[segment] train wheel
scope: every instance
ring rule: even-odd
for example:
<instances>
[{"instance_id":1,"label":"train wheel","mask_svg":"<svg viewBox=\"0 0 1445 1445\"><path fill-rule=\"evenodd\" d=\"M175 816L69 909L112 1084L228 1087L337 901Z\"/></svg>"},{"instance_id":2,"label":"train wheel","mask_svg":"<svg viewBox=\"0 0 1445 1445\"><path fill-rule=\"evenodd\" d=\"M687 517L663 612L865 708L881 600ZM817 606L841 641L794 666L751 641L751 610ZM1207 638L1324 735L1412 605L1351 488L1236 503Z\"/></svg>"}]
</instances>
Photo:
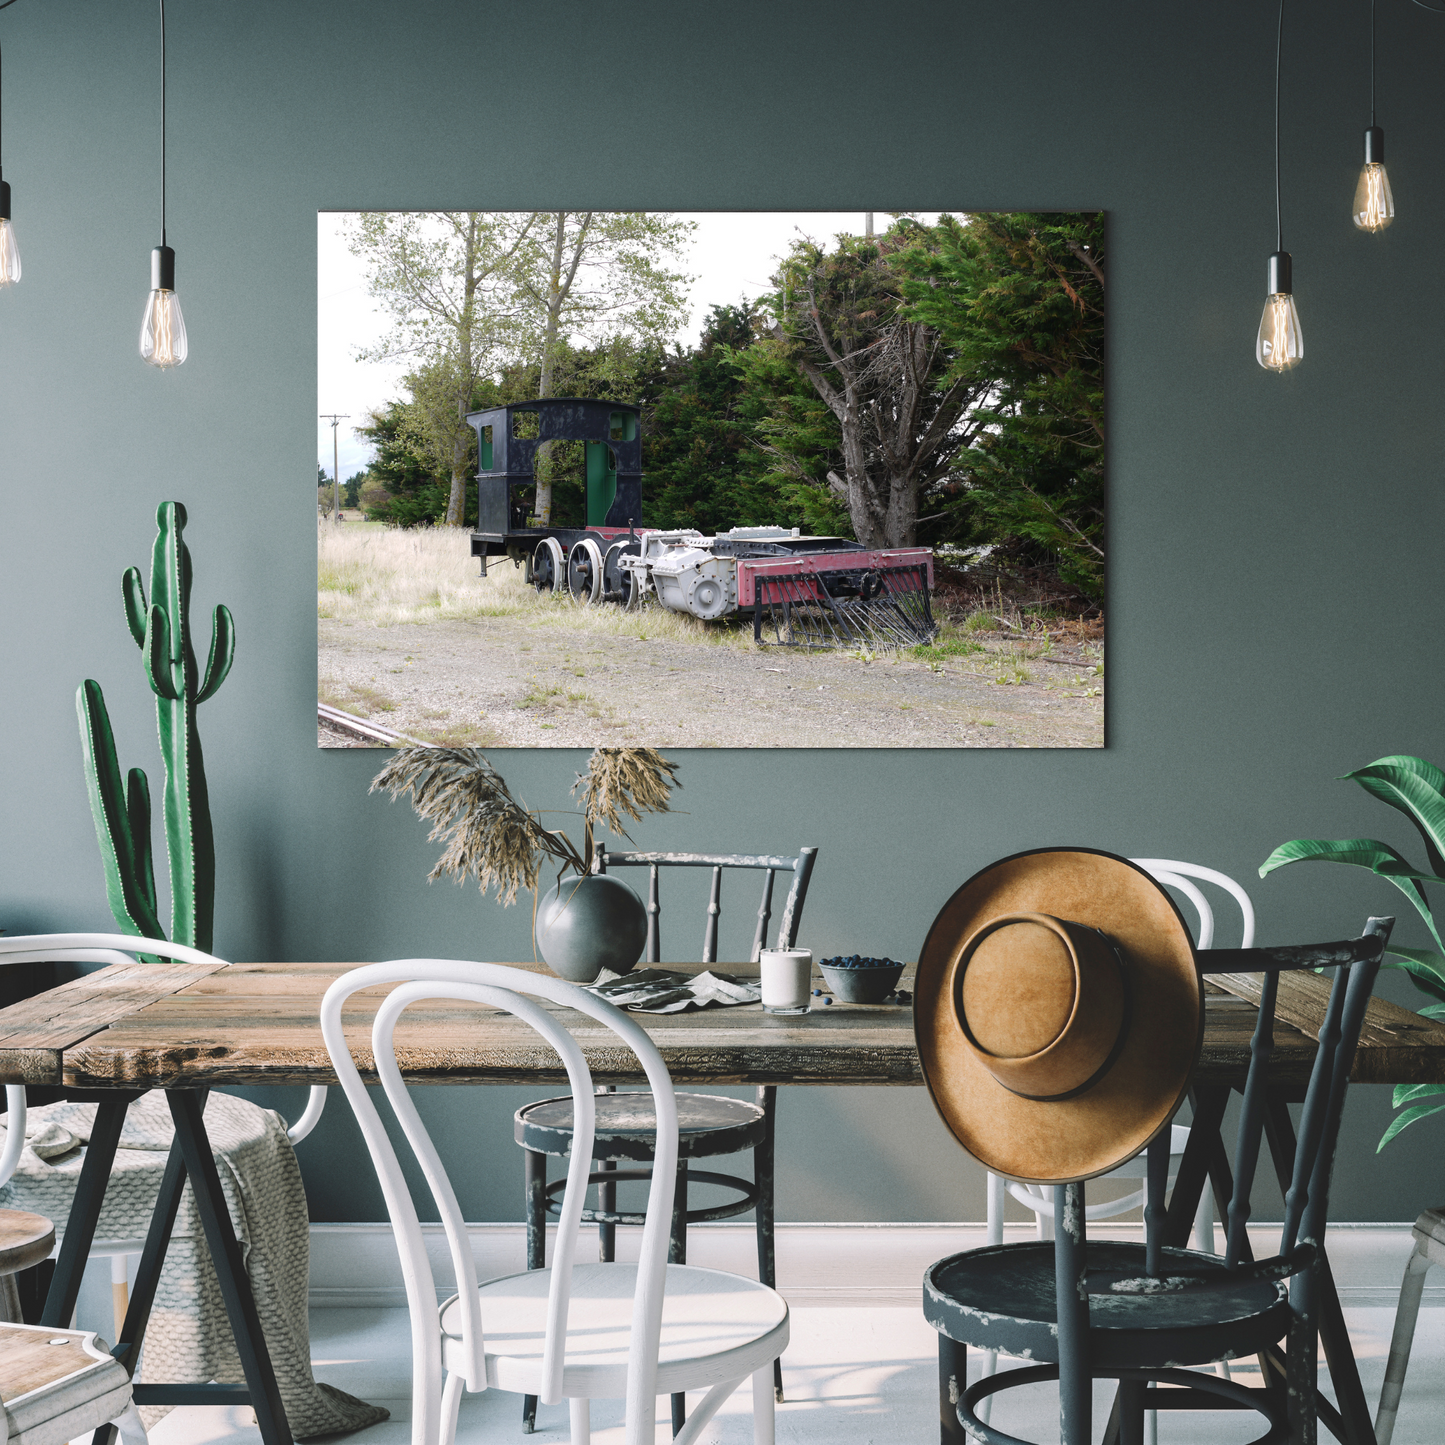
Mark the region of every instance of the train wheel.
<instances>
[{"instance_id":1,"label":"train wheel","mask_svg":"<svg viewBox=\"0 0 1445 1445\"><path fill-rule=\"evenodd\" d=\"M634 574L620 565L623 555L637 555L641 549L636 542L615 542L607 549L603 564L603 575L604 597L619 601L624 610L631 610L635 600Z\"/></svg>"},{"instance_id":2,"label":"train wheel","mask_svg":"<svg viewBox=\"0 0 1445 1445\"><path fill-rule=\"evenodd\" d=\"M603 565L601 553L596 541L588 536L574 544L569 555L567 567L567 580L570 593L574 601L580 604L587 605L601 601L603 585Z\"/></svg>"},{"instance_id":3,"label":"train wheel","mask_svg":"<svg viewBox=\"0 0 1445 1445\"><path fill-rule=\"evenodd\" d=\"M532 556L532 582L539 592L552 591L565 577L566 571L561 547L555 539L548 537L539 542Z\"/></svg>"}]
</instances>

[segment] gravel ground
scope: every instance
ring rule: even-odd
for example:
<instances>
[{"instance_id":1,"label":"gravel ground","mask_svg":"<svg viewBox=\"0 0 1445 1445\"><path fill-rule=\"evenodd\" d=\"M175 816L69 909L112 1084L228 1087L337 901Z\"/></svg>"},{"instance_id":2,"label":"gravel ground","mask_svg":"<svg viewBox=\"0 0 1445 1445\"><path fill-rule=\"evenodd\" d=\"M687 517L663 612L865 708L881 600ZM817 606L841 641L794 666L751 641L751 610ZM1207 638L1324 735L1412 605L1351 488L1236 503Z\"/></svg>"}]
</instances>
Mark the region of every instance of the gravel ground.
<instances>
[{"instance_id":1,"label":"gravel ground","mask_svg":"<svg viewBox=\"0 0 1445 1445\"><path fill-rule=\"evenodd\" d=\"M983 638L986 651L929 663L886 653L866 662L855 655L730 647L538 628L518 618L379 626L325 618L318 624L320 697L332 705L401 732L454 745L588 748L601 744L683 747L1102 747L1104 726L1100 646L1054 643L1050 661L1023 658L1008 643ZM355 746L328 730L319 730L320 746Z\"/></svg>"}]
</instances>

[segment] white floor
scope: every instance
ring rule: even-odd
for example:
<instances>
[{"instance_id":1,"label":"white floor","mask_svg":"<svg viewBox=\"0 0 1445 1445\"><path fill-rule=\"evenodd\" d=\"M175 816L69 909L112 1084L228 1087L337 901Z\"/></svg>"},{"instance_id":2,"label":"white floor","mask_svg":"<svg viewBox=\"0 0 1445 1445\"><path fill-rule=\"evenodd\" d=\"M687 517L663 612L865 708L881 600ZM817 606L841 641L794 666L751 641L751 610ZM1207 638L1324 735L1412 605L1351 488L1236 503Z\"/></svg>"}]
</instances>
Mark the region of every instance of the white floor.
<instances>
[{"instance_id":1,"label":"white floor","mask_svg":"<svg viewBox=\"0 0 1445 1445\"><path fill-rule=\"evenodd\" d=\"M778 1445L932 1445L938 1440L935 1337L916 1307L878 1306L844 1308L803 1305L792 1310L792 1343L784 1359L785 1403L777 1408ZM392 1420L346 1438L358 1445L403 1445L409 1438L410 1345L404 1309L321 1308L311 1313L316 1378L391 1409ZM1445 1308L1423 1309L1395 1436L1396 1445L1441 1445L1445 1428ZM151 1431L152 1445L260 1445L248 1410L183 1406L175 1410ZM463 1399L458 1445L522 1445L519 1397L492 1391ZM1161 1416L1158 1434L1163 1445L1240 1445L1260 1434L1257 1418L1238 1414L1179 1414ZM1346 1313L1371 1409L1378 1397L1394 1314L1388 1307L1347 1308ZM999 1402L993 1415L996 1426L1043 1445L1058 1441L1056 1402L1039 1388ZM746 1395L740 1392L722 1411L703 1438L717 1445L745 1445L751 1438ZM593 1406L593 1439L597 1445L621 1445L621 1406L605 1402ZM535 1445L559 1445L568 1438L565 1405L540 1410ZM1108 1410L1107 1386L1096 1390L1096 1414L1101 1428ZM660 1425L659 1444L671 1433Z\"/></svg>"}]
</instances>

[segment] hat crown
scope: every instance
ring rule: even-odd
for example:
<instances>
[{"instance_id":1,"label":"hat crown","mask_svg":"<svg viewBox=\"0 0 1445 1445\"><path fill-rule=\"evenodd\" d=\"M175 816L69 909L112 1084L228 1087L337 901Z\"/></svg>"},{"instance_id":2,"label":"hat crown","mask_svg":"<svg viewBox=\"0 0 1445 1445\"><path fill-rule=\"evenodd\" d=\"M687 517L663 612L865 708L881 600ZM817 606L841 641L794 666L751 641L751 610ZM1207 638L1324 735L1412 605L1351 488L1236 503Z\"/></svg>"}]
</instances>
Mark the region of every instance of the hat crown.
<instances>
[{"instance_id":1,"label":"hat crown","mask_svg":"<svg viewBox=\"0 0 1445 1445\"><path fill-rule=\"evenodd\" d=\"M967 1041L1001 1085L1025 1098L1064 1099L1091 1087L1108 1068L1122 1039L1127 1013L1127 985L1122 957L1109 939L1097 929L1041 913L1000 914L980 927L963 947L954 986L955 1011Z\"/></svg>"},{"instance_id":2,"label":"hat crown","mask_svg":"<svg viewBox=\"0 0 1445 1445\"><path fill-rule=\"evenodd\" d=\"M1056 931L1035 919L1019 918L990 931L973 950L962 982L961 1007L976 1046L997 1059L1020 1059L1040 1053L1062 1035L1074 1010L1077 994L1075 965L1069 949Z\"/></svg>"}]
</instances>

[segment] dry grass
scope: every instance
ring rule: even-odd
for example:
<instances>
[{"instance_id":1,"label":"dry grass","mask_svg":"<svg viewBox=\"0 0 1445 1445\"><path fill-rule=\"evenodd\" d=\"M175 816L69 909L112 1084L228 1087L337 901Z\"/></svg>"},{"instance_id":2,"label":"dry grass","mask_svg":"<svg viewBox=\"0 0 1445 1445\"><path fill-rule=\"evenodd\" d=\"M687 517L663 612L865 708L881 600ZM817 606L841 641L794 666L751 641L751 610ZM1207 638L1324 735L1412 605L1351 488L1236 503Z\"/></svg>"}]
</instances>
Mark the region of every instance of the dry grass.
<instances>
[{"instance_id":1,"label":"dry grass","mask_svg":"<svg viewBox=\"0 0 1445 1445\"><path fill-rule=\"evenodd\" d=\"M753 651L752 624L708 624L650 603L638 612L625 612L617 605L577 606L566 593L540 593L524 582L524 570L494 559L485 580L478 575L478 561L470 556L469 533L463 529L437 528L410 530L353 524L340 527L318 525L318 617L385 626L515 616L533 626L563 629L571 633L694 643Z\"/></svg>"}]
</instances>

